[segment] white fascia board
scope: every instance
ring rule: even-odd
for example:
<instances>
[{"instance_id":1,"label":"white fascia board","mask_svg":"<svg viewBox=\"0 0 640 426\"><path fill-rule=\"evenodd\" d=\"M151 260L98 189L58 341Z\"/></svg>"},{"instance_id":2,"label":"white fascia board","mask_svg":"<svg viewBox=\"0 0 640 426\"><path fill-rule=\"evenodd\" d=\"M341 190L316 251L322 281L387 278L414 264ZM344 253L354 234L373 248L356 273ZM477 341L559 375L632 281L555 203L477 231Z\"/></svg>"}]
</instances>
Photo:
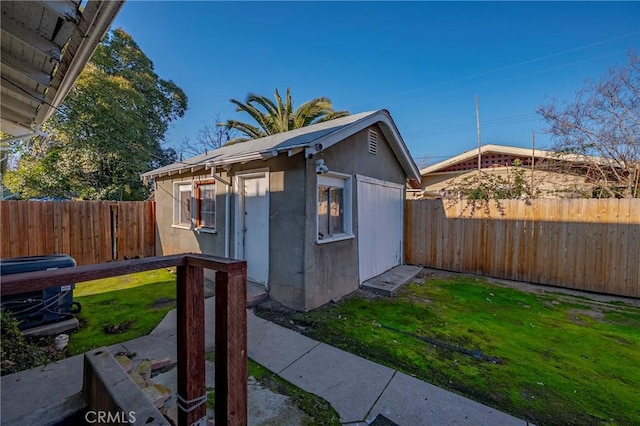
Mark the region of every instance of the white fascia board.
<instances>
[{"instance_id":1,"label":"white fascia board","mask_svg":"<svg viewBox=\"0 0 640 426\"><path fill-rule=\"evenodd\" d=\"M305 155L309 158L309 155L313 155L338 143L361 130L374 124L381 120L381 111L377 111L377 112L363 118L339 129L325 136L318 139L312 144L311 143L306 145Z\"/></svg>"},{"instance_id":2,"label":"white fascia board","mask_svg":"<svg viewBox=\"0 0 640 426\"><path fill-rule=\"evenodd\" d=\"M304 148L300 147L299 148L289 149L288 152L288 156L290 157L294 156L303 151L304 151Z\"/></svg>"},{"instance_id":3,"label":"white fascia board","mask_svg":"<svg viewBox=\"0 0 640 426\"><path fill-rule=\"evenodd\" d=\"M44 104L36 119L36 123L41 123L47 120L62 103L76 81L79 75L91 57L104 35L109 29L123 5L124 0L112 1L105 1L89 0L85 7L74 32L67 46L67 50L54 77L59 79L58 72L63 74L58 87L51 87L46 95L49 105ZM68 63L66 60L66 55L71 51L76 51Z\"/></svg>"},{"instance_id":4,"label":"white fascia board","mask_svg":"<svg viewBox=\"0 0 640 426\"><path fill-rule=\"evenodd\" d=\"M410 156L407 148L396 126L387 110L379 110L334 132L315 141L313 145L306 148L305 153L307 157L314 155L319 152L330 147L352 135L368 127L377 123L381 123L385 126L382 127L383 133L387 129L386 136L388 141L391 145L393 150L400 159L406 174L412 179L420 180L420 172Z\"/></svg>"}]
</instances>

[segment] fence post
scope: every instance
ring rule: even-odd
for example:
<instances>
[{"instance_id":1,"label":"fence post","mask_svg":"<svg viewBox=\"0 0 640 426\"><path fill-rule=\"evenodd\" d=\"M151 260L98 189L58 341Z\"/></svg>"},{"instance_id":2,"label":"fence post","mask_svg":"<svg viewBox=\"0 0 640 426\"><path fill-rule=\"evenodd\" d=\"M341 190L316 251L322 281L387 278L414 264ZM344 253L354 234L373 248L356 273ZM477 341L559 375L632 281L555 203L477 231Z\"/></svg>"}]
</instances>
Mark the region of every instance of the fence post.
<instances>
[{"instance_id":1,"label":"fence post","mask_svg":"<svg viewBox=\"0 0 640 426\"><path fill-rule=\"evenodd\" d=\"M178 407L178 425L191 425L206 417L205 355L204 273L201 267L186 265L177 267L177 345L178 387L177 391Z\"/></svg>"},{"instance_id":2,"label":"fence post","mask_svg":"<svg viewBox=\"0 0 640 426\"><path fill-rule=\"evenodd\" d=\"M247 338L246 295L246 263L230 264L227 272L216 271L215 298L216 321L215 326L215 387L216 391L215 410L215 424L220 425L247 425L247 369L246 360Z\"/></svg>"}]
</instances>

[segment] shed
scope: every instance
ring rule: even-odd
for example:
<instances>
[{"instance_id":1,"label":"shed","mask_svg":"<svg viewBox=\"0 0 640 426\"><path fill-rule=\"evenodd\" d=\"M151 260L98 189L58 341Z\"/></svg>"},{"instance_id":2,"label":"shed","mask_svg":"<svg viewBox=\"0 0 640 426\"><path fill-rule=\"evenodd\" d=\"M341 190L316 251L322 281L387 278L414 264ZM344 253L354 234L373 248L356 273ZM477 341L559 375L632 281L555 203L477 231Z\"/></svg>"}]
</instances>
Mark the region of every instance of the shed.
<instances>
[{"instance_id":1,"label":"shed","mask_svg":"<svg viewBox=\"0 0 640 426\"><path fill-rule=\"evenodd\" d=\"M293 309L307 311L354 292L362 282L403 263L403 216L405 191L408 184L415 188L420 186L420 174L389 112L380 110L356 114L271 136L231 145L145 173L141 177L155 186L157 233L157 253L163 255L186 252L196 252L247 260L248 280L266 286L271 298Z\"/></svg>"}]
</instances>

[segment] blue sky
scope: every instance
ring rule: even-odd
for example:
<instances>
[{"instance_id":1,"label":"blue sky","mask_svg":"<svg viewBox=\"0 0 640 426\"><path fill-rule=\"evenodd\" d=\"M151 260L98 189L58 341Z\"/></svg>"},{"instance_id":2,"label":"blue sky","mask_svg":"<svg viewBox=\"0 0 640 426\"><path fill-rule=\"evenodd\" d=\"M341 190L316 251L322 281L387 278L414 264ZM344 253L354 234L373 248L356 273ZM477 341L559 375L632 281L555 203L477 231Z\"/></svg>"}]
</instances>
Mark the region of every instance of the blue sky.
<instances>
[{"instance_id":1,"label":"blue sky","mask_svg":"<svg viewBox=\"0 0 640 426\"><path fill-rule=\"evenodd\" d=\"M640 2L216 2L127 1L113 24L129 33L154 64L159 77L176 82L189 96L189 108L185 116L174 123L166 139L167 147L195 135L205 122L214 123L214 115L245 120L243 115L235 112L229 98L244 99L249 91L272 97L276 87L283 93L289 86L296 106L317 96L329 96L336 109L346 109L353 113L388 108L416 161L439 161L477 146L474 95L479 97L482 142L530 147L532 130L536 131L536 145L541 148L551 146L551 140L543 132L545 126L534 111L552 98L562 101L571 100L586 79L597 80L614 64L626 64L628 48L640 49Z\"/></svg>"}]
</instances>

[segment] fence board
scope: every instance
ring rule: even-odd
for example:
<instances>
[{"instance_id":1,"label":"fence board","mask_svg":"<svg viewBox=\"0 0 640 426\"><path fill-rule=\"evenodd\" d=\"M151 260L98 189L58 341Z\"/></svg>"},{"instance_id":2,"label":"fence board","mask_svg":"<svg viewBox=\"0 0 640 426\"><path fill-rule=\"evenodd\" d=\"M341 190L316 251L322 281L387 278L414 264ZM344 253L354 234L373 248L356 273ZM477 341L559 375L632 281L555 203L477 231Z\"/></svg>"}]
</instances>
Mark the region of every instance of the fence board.
<instances>
[{"instance_id":1,"label":"fence board","mask_svg":"<svg viewBox=\"0 0 640 426\"><path fill-rule=\"evenodd\" d=\"M628 203L619 203L618 210L618 220L616 226L617 233L616 242L616 253L620 253L620 256L615 256L614 260L616 268L615 269L615 273L616 293L619 294L625 291L626 283L626 276L628 267L627 262L627 256L621 254L627 253L627 249L629 236L628 237L629 211L630 207Z\"/></svg>"},{"instance_id":2,"label":"fence board","mask_svg":"<svg viewBox=\"0 0 640 426\"><path fill-rule=\"evenodd\" d=\"M19 253L25 253L21 255L29 255L29 234L27 226L27 221L28 213L24 210L16 209L17 220L12 230L13 241L17 241L17 246ZM20 230L22 230L23 236L20 235Z\"/></svg>"},{"instance_id":3,"label":"fence board","mask_svg":"<svg viewBox=\"0 0 640 426\"><path fill-rule=\"evenodd\" d=\"M10 221L9 208L8 204L0 204L0 248L3 253L10 253L10 247L9 240L10 242L9 227Z\"/></svg>"},{"instance_id":4,"label":"fence board","mask_svg":"<svg viewBox=\"0 0 640 426\"><path fill-rule=\"evenodd\" d=\"M629 235L627 251L627 274L626 279L625 294L629 294L640 298L640 250L637 248L640 247L640 203L633 203L630 205L629 224Z\"/></svg>"},{"instance_id":5,"label":"fence board","mask_svg":"<svg viewBox=\"0 0 640 426\"><path fill-rule=\"evenodd\" d=\"M106 202L101 204L101 213L104 217L109 219L102 222L102 228L101 232L105 237L101 239L102 243L103 257L103 262L114 260L113 257L113 251L112 246L113 240L113 236L111 232L111 222L112 218L111 213L111 204Z\"/></svg>"},{"instance_id":6,"label":"fence board","mask_svg":"<svg viewBox=\"0 0 640 426\"><path fill-rule=\"evenodd\" d=\"M597 217L598 207L597 203L589 202L586 206L586 212L584 216L585 222L594 224L590 228L585 230L587 237L587 242L586 247L590 248L585 250L585 262L584 269L585 289L591 291L595 291L600 273L601 265L599 261L601 254L602 246L602 240L600 235L602 226L598 222L599 219Z\"/></svg>"},{"instance_id":7,"label":"fence board","mask_svg":"<svg viewBox=\"0 0 640 426\"><path fill-rule=\"evenodd\" d=\"M155 256L155 210L152 202L126 202L94 201L60 202L20 201L0 201L0 233L1 237L0 254L1 258L55 254L68 254L73 257L78 265L95 264L113 260L114 256L123 260L125 255L129 258ZM120 232L119 238L123 243L126 253L114 252L113 244L114 232ZM111 215L112 206L116 206L119 215ZM120 223L111 223L115 220Z\"/></svg>"},{"instance_id":8,"label":"fence board","mask_svg":"<svg viewBox=\"0 0 640 426\"><path fill-rule=\"evenodd\" d=\"M405 248L405 262L436 268L487 275L496 277L640 298L640 199L613 199L601 200L579 199L548 200L532 200L530 206L520 200L508 200L502 203L504 216L492 205L488 215L483 211L477 211L472 215L466 210L465 217L459 217L465 210L461 202L443 204L442 200L406 200Z\"/></svg>"},{"instance_id":9,"label":"fence board","mask_svg":"<svg viewBox=\"0 0 640 426\"><path fill-rule=\"evenodd\" d=\"M45 252L55 252L55 236L54 232L55 226L54 209L54 205L47 203L45 203L43 207L44 211L44 220L46 224L47 232L45 236L44 247Z\"/></svg>"}]
</instances>

